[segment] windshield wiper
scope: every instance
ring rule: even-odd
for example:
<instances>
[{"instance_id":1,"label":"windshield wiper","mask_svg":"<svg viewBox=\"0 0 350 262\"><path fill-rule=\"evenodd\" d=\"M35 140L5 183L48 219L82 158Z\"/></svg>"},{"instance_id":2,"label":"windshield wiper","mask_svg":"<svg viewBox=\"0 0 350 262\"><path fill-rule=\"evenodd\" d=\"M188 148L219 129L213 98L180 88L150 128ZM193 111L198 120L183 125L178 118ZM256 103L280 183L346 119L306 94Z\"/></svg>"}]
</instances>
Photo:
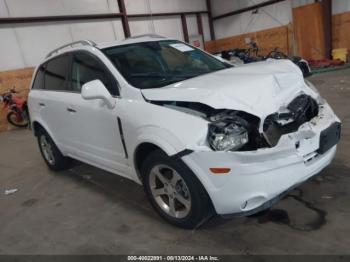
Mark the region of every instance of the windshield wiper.
<instances>
[{"instance_id":1,"label":"windshield wiper","mask_svg":"<svg viewBox=\"0 0 350 262\"><path fill-rule=\"evenodd\" d=\"M169 76L167 75L156 72L151 72L149 73L134 73L130 74L130 77L142 77L147 78L145 77L150 78L165 78Z\"/></svg>"},{"instance_id":2,"label":"windshield wiper","mask_svg":"<svg viewBox=\"0 0 350 262\"><path fill-rule=\"evenodd\" d=\"M185 74L181 75L171 74L164 74L157 72L152 72L148 73L133 73L129 75L132 77L138 77L161 78L167 78L176 79L180 78L181 79L185 79L195 77L200 75L203 73L191 74Z\"/></svg>"},{"instance_id":3,"label":"windshield wiper","mask_svg":"<svg viewBox=\"0 0 350 262\"><path fill-rule=\"evenodd\" d=\"M168 85L182 81L199 76L203 74L204 73L190 74L181 75L167 74L162 74L158 72L152 72L148 73L136 73L130 74L130 77L141 78L159 78L154 84L150 86L145 86L141 88L143 89L160 88Z\"/></svg>"}]
</instances>

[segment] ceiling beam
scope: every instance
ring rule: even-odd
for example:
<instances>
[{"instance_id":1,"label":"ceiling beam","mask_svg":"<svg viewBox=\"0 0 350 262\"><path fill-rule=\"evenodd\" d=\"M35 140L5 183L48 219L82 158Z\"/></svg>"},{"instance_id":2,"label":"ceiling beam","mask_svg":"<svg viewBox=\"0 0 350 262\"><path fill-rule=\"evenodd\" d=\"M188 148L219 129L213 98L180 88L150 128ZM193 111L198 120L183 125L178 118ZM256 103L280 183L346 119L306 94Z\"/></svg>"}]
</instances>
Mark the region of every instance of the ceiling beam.
<instances>
[{"instance_id":1,"label":"ceiling beam","mask_svg":"<svg viewBox=\"0 0 350 262\"><path fill-rule=\"evenodd\" d=\"M323 20L324 26L325 46L326 57L329 59L332 57L332 0L323 0L322 3Z\"/></svg>"},{"instance_id":2,"label":"ceiling beam","mask_svg":"<svg viewBox=\"0 0 350 262\"><path fill-rule=\"evenodd\" d=\"M285 1L287 0L270 0L254 5L250 6L240 9L226 13L213 17L213 20L221 19L227 17L240 14L245 12L255 10L263 7L268 6L281 2Z\"/></svg>"},{"instance_id":3,"label":"ceiling beam","mask_svg":"<svg viewBox=\"0 0 350 262\"><path fill-rule=\"evenodd\" d=\"M130 18L137 18L152 17L169 16L173 16L190 15L202 14L209 13L206 11L200 11L196 12L195 11L191 12L177 12L159 13L146 13L136 14L132 14L126 15Z\"/></svg>"},{"instance_id":4,"label":"ceiling beam","mask_svg":"<svg viewBox=\"0 0 350 262\"><path fill-rule=\"evenodd\" d=\"M104 19L123 18L125 14L121 13L109 13L105 14L97 14L75 15L49 16L24 17L10 17L0 18L0 24L9 24L26 23L49 22L73 21L76 20L93 20ZM207 11L200 11L196 12L194 11L192 12L179 12L169 13L137 14L126 14L126 18L139 18L150 17L171 16L181 16L182 14L187 15L207 14Z\"/></svg>"},{"instance_id":5,"label":"ceiling beam","mask_svg":"<svg viewBox=\"0 0 350 262\"><path fill-rule=\"evenodd\" d=\"M123 14L119 13L110 13L106 14L101 14L79 15L71 15L53 16L49 16L27 17L10 17L0 18L0 24L8 24L27 23L48 22L72 21L81 20L89 20L104 19L121 18Z\"/></svg>"}]
</instances>

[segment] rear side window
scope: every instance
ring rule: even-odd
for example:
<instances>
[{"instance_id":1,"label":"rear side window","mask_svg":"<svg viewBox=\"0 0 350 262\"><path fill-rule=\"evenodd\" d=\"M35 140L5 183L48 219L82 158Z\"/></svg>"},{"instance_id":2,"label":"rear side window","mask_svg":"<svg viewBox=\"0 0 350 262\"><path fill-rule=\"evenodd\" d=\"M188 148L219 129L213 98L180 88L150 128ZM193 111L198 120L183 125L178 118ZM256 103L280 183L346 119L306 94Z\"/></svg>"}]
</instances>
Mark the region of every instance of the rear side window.
<instances>
[{"instance_id":1,"label":"rear side window","mask_svg":"<svg viewBox=\"0 0 350 262\"><path fill-rule=\"evenodd\" d=\"M37 71L37 73L35 77L34 83L33 84L32 89L44 89L44 66L41 66Z\"/></svg>"},{"instance_id":2,"label":"rear side window","mask_svg":"<svg viewBox=\"0 0 350 262\"><path fill-rule=\"evenodd\" d=\"M49 61L47 64L45 72L45 90L65 91L68 89L68 85L67 81L68 79L69 65L69 57L67 56L60 56Z\"/></svg>"},{"instance_id":3,"label":"rear side window","mask_svg":"<svg viewBox=\"0 0 350 262\"><path fill-rule=\"evenodd\" d=\"M71 86L73 91L80 92L83 85L88 82L99 79L103 83L110 93L110 94L115 96L118 95L118 89L116 81L111 74L103 64L100 60L93 56L86 53L77 53L73 55L72 72L71 76L72 82Z\"/></svg>"}]
</instances>

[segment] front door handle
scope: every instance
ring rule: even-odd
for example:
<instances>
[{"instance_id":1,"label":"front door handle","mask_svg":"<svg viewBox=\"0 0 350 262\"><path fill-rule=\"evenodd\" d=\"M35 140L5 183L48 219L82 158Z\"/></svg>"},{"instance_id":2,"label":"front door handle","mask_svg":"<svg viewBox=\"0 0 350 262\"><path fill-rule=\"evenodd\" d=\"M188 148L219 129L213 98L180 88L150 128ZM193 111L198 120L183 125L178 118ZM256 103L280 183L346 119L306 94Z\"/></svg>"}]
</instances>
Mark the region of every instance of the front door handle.
<instances>
[{"instance_id":1,"label":"front door handle","mask_svg":"<svg viewBox=\"0 0 350 262\"><path fill-rule=\"evenodd\" d=\"M46 106L45 103L40 102L39 105L41 107L45 107Z\"/></svg>"},{"instance_id":2,"label":"front door handle","mask_svg":"<svg viewBox=\"0 0 350 262\"><path fill-rule=\"evenodd\" d=\"M67 111L71 113L76 113L76 110L75 110L71 108L67 108Z\"/></svg>"}]
</instances>

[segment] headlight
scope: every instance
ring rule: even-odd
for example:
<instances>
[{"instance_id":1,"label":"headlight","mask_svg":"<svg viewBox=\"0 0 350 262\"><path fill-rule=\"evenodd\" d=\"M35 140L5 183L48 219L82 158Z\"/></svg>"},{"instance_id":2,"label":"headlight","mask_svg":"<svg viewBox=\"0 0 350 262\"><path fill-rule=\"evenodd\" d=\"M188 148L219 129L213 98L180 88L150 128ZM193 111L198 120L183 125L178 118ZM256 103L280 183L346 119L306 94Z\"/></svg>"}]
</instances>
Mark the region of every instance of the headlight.
<instances>
[{"instance_id":1,"label":"headlight","mask_svg":"<svg viewBox=\"0 0 350 262\"><path fill-rule=\"evenodd\" d=\"M221 151L237 150L244 146L248 141L248 133L246 129L240 123L236 122L231 123L221 122L213 123L209 125L208 141L210 145L214 150Z\"/></svg>"}]
</instances>

